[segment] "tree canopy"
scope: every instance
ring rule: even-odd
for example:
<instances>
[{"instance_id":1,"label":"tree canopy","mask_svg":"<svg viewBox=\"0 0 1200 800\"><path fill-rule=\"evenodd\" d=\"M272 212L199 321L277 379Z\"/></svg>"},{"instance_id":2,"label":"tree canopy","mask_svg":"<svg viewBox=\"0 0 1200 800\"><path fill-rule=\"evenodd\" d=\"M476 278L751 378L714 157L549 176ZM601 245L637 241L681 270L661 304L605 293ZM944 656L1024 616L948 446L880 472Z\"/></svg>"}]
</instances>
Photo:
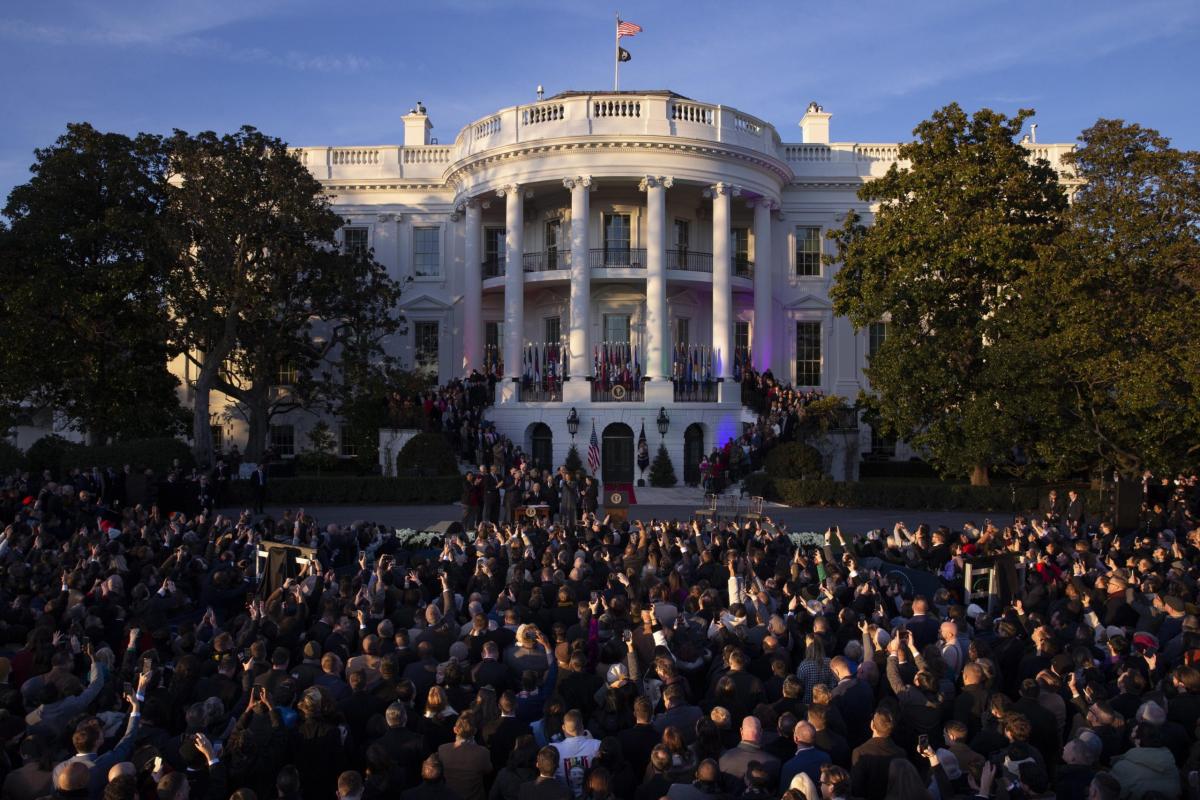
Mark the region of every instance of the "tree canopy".
<instances>
[{"instance_id":1,"label":"tree canopy","mask_svg":"<svg viewBox=\"0 0 1200 800\"><path fill-rule=\"evenodd\" d=\"M970 116L952 103L915 128L915 140L900 147L900 160L883 176L862 185L858 198L878 206L870 226L855 212L848 215L843 227L830 235L837 247L830 261L842 263L830 293L836 310L860 328L887 319L887 338L866 369L872 391L863 399L886 432L898 434L915 444L946 474L971 475L975 483L986 483L990 468L1013 461L1014 448L1025 444L1029 425L1044 409L1029 408L1029 398L1021 396L1029 368L1026 348L1008 346L1023 336L1014 319L1018 284L1036 267L1040 248L1049 245L1058 233L1067 200L1054 170L1045 162L1033 162L1016 138L1032 112L1024 110L1010 118L985 108Z\"/></svg>"},{"instance_id":2,"label":"tree canopy","mask_svg":"<svg viewBox=\"0 0 1200 800\"><path fill-rule=\"evenodd\" d=\"M0 399L10 409L20 403L48 407L62 413L96 445L117 438L171 434L180 430L181 412L176 395L177 380L169 373L169 320L162 294L164 255L164 154L160 137L144 134L133 137L99 131L87 124L72 124L52 146L36 151L31 180L12 190L3 211L11 225L0 233Z\"/></svg>"}]
</instances>

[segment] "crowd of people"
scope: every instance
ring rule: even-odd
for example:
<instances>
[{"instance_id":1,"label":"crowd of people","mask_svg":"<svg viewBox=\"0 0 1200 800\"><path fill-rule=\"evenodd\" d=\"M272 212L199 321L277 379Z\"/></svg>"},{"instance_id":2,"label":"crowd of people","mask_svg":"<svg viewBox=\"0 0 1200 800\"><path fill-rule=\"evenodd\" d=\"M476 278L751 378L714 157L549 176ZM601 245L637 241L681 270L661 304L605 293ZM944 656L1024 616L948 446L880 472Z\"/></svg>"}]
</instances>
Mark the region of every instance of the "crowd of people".
<instances>
[{"instance_id":1,"label":"crowd of people","mask_svg":"<svg viewBox=\"0 0 1200 800\"><path fill-rule=\"evenodd\" d=\"M1170 480L1171 514L1151 515L1137 533L1064 520L1069 499L1008 526L965 523L960 529L896 526L858 536L833 528L823 543L803 543L769 520L613 522L596 508L562 509L552 517L498 518L491 508L428 551L406 550L392 532L374 524L323 525L306 514L225 517L209 511L165 513L151 503L114 504L100 515L85 488L20 476L5 483L0 513L0 779L5 800L218 800L533 799L950 800L954 798L1100 800L1200 797L1200 521L1200 483L1195 476ZM256 552L269 539L311 548L298 567L260 571ZM967 564L995 569L994 594L969 595L963 579Z\"/></svg>"}]
</instances>

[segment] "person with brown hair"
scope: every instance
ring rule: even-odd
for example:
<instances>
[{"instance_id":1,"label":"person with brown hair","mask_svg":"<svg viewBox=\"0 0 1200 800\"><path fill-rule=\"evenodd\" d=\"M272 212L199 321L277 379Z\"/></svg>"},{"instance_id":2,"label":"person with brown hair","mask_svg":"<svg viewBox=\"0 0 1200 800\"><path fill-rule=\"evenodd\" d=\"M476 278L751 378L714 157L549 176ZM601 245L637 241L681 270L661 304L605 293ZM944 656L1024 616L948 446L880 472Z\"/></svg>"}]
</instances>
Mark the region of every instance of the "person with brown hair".
<instances>
[{"instance_id":1,"label":"person with brown hair","mask_svg":"<svg viewBox=\"0 0 1200 800\"><path fill-rule=\"evenodd\" d=\"M894 719L888 711L879 710L874 713L870 723L872 738L853 750L851 774L852 793L868 800L883 800L888 786L890 764L894 761L906 759L905 752L893 742L891 737L894 729Z\"/></svg>"},{"instance_id":2,"label":"person with brown hair","mask_svg":"<svg viewBox=\"0 0 1200 800\"><path fill-rule=\"evenodd\" d=\"M486 800L485 781L493 772L491 757L487 749L474 741L476 733L475 715L469 711L459 716L453 727L455 739L453 743L442 744L436 751L442 763L444 777L448 786L466 800Z\"/></svg>"}]
</instances>

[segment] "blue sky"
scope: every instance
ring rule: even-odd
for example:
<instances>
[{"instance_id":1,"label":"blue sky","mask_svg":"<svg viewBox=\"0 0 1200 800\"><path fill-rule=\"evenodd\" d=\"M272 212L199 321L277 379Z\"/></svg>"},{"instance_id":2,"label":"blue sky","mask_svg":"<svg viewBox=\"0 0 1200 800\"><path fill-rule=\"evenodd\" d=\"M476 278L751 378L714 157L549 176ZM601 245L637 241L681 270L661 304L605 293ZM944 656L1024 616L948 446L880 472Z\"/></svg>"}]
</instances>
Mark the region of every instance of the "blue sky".
<instances>
[{"instance_id":1,"label":"blue sky","mask_svg":"<svg viewBox=\"0 0 1200 800\"><path fill-rule=\"evenodd\" d=\"M452 142L459 127L500 107L530 101L539 82L551 93L566 89L611 89L614 5L568 0L462 0L319 2L304 0L202 0L147 2L121 0L0 0L0 66L8 79L0 100L0 197L26 178L33 148L51 143L69 121L89 121L99 128L124 131L231 130L246 122L298 145L393 144L402 141L401 115L419 99L425 102L441 142ZM1158 128L1182 147L1200 149L1200 1L1160 0L1070 2L1009 0L809 2L702 0L655 2L623 0L622 17L643 25L645 32L624 42L634 59L622 67L622 88L668 88L697 99L731 105L774 123L785 141L799 141L798 119L813 98L831 112L833 140L881 142L904 140L917 122L946 102L1011 111L1024 106L1036 107L1039 141L1070 141L1099 116L1124 118Z\"/></svg>"}]
</instances>

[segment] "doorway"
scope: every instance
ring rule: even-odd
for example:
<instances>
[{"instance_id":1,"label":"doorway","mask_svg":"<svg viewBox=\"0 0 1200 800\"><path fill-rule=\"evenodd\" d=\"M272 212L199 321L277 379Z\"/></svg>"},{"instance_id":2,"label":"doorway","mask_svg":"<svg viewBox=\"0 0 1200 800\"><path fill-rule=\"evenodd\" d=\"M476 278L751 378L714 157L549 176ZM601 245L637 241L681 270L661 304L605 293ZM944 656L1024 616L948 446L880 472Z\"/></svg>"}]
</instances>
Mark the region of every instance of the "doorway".
<instances>
[{"instance_id":1,"label":"doorway","mask_svg":"<svg viewBox=\"0 0 1200 800\"><path fill-rule=\"evenodd\" d=\"M685 431L684 440L684 483L690 486L699 485L701 481L700 468L700 463L704 455L704 434L702 425L693 422Z\"/></svg>"},{"instance_id":2,"label":"doorway","mask_svg":"<svg viewBox=\"0 0 1200 800\"><path fill-rule=\"evenodd\" d=\"M605 484L633 483L634 474L634 434L631 428L623 423L612 423L604 429L602 439L602 479Z\"/></svg>"},{"instance_id":3,"label":"doorway","mask_svg":"<svg viewBox=\"0 0 1200 800\"><path fill-rule=\"evenodd\" d=\"M530 455L535 466L542 470L553 470L552 439L552 430L544 423L538 423L533 426L531 433L531 446Z\"/></svg>"}]
</instances>

